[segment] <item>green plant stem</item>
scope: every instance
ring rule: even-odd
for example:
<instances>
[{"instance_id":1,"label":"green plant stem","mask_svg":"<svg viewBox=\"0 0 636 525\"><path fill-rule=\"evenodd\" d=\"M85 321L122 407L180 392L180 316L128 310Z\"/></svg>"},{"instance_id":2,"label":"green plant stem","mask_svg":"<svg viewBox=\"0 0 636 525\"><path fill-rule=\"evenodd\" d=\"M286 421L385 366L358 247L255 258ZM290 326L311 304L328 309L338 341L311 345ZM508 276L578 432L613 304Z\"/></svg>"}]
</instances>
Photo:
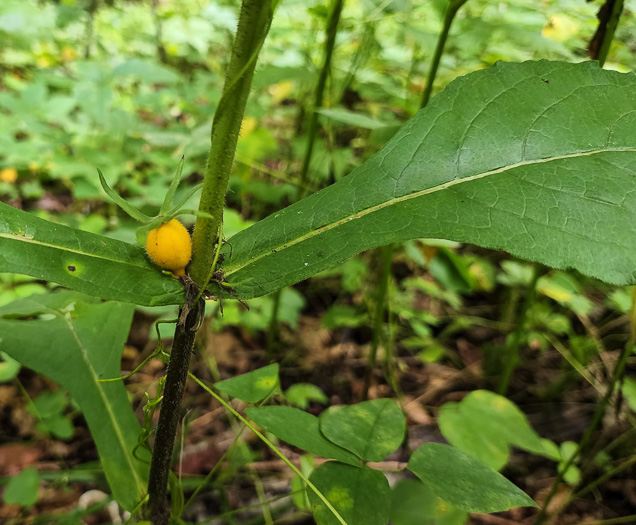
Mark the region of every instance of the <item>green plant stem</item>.
<instances>
[{"instance_id":1,"label":"green plant stem","mask_svg":"<svg viewBox=\"0 0 636 525\"><path fill-rule=\"evenodd\" d=\"M167 65L167 54L165 48L163 44L163 36L162 25L160 17L157 9L158 5L158 0L151 0L150 4L153 20L155 27L155 41L157 49L157 55L160 62Z\"/></svg>"},{"instance_id":2,"label":"green plant stem","mask_svg":"<svg viewBox=\"0 0 636 525\"><path fill-rule=\"evenodd\" d=\"M332 0L331 6L328 17L326 30L327 38L324 47L323 61L314 95L314 100L309 122L307 134L307 142L301 170L298 194L299 198L305 194L303 188L307 183L307 178L314 145L315 138L318 127L318 115L317 111L323 106L324 94L326 83L331 67L331 61L337 33L338 26L344 2L344 0Z\"/></svg>"},{"instance_id":3,"label":"green plant stem","mask_svg":"<svg viewBox=\"0 0 636 525\"><path fill-rule=\"evenodd\" d=\"M375 32L376 22L372 21L365 21L361 41L353 57L346 78L340 91L339 101L342 101L352 84L359 69L367 62L372 50L375 38Z\"/></svg>"},{"instance_id":4,"label":"green plant stem","mask_svg":"<svg viewBox=\"0 0 636 525\"><path fill-rule=\"evenodd\" d=\"M224 201L241 124L257 58L272 21L273 9L272 0L243 0L223 93L214 117L211 134L211 148L208 158L199 209L193 239L193 259L190 269L190 276L202 288L218 251L215 245L221 230ZM177 324L167 375L150 470L148 489L148 514L155 525L168 525L170 518L170 512L167 500L167 487L177 427L181 417L181 404L193 346L204 308L198 299L192 300L200 290L194 285L187 295L189 299L182 311L189 309L183 321Z\"/></svg>"},{"instance_id":5,"label":"green plant stem","mask_svg":"<svg viewBox=\"0 0 636 525\"><path fill-rule=\"evenodd\" d=\"M211 135L211 148L208 156L199 208L199 211L209 214L212 218L201 216L196 219L193 237L193 257L189 272L194 281L202 286L207 275L214 256L215 247L223 217L223 207L241 125L258 55L271 25L273 14L272 0L243 0L237 29L222 96L213 120Z\"/></svg>"},{"instance_id":6,"label":"green plant stem","mask_svg":"<svg viewBox=\"0 0 636 525\"><path fill-rule=\"evenodd\" d=\"M428 104L432 92L433 84L444 49L452 23L458 11L467 0L450 0L444 15L442 31L439 35L428 75L424 92L421 99L420 108L424 107Z\"/></svg>"},{"instance_id":7,"label":"green plant stem","mask_svg":"<svg viewBox=\"0 0 636 525\"><path fill-rule=\"evenodd\" d=\"M598 478L581 489L575 492L575 487L572 487L566 500L552 515L553 522L573 501L580 498L614 476L636 464L636 455L633 455L618 465L606 472ZM627 432L615 440L603 450L607 452L619 441L630 435L634 430Z\"/></svg>"},{"instance_id":8,"label":"green plant stem","mask_svg":"<svg viewBox=\"0 0 636 525\"><path fill-rule=\"evenodd\" d=\"M167 525L170 520L170 509L167 499L167 489L177 428L181 418L181 403L189 368L190 357L194 343L200 317L199 303L194 303L186 318L184 323L178 323L176 329L169 362L151 463L148 486L148 509L149 517L155 525Z\"/></svg>"},{"instance_id":9,"label":"green plant stem","mask_svg":"<svg viewBox=\"0 0 636 525\"><path fill-rule=\"evenodd\" d=\"M591 442L592 435L603 418L606 409L617 386L623 378L627 362L633 351L636 344L636 286L631 286L630 332L630 335L625 346L621 351L618 361L605 394L597 405L590 424L586 430L579 443L577 450L559 470L542 508L533 525L540 525L545 522L547 515L547 508L554 497L563 479L563 475L574 462L586 452ZM563 506L556 512L554 518L567 507Z\"/></svg>"},{"instance_id":10,"label":"green plant stem","mask_svg":"<svg viewBox=\"0 0 636 525\"><path fill-rule=\"evenodd\" d=\"M506 360L497 391L501 395L505 395L507 391L513 372L519 360L518 352L526 323L528 311L530 307L534 302L538 280L541 274L541 269L540 265L535 263L533 267L533 272L532 277L527 289L525 298L522 304L516 329L506 349Z\"/></svg>"},{"instance_id":11,"label":"green plant stem","mask_svg":"<svg viewBox=\"0 0 636 525\"><path fill-rule=\"evenodd\" d=\"M630 467L636 463L636 455L633 455L619 465L608 471L592 482L580 490L570 496L564 506L564 509L566 507L575 500L585 495L599 485L610 479L616 475Z\"/></svg>"},{"instance_id":12,"label":"green plant stem","mask_svg":"<svg viewBox=\"0 0 636 525\"><path fill-rule=\"evenodd\" d=\"M267 354L268 360L271 360L274 355L275 346L279 340L280 334L278 318L279 319L280 302L282 293L282 289L278 289L273 295L273 300L272 311L268 326L267 339Z\"/></svg>"},{"instance_id":13,"label":"green plant stem","mask_svg":"<svg viewBox=\"0 0 636 525\"><path fill-rule=\"evenodd\" d=\"M382 259L382 263L377 287L375 316L374 316L372 340L370 350L365 378L362 395L363 400L367 399L372 376L377 360L377 352L382 336L382 330L384 319L384 315L386 307L388 286L391 274L392 259L395 245L391 244L380 248L375 252L380 254Z\"/></svg>"},{"instance_id":14,"label":"green plant stem","mask_svg":"<svg viewBox=\"0 0 636 525\"><path fill-rule=\"evenodd\" d=\"M603 37L600 46L597 59L601 67L604 65L616 30L623 10L624 4L624 0L606 0L605 5L600 9L603 10L606 5L611 8L611 13L608 20L600 20L600 26L604 25L603 32Z\"/></svg>"},{"instance_id":15,"label":"green plant stem","mask_svg":"<svg viewBox=\"0 0 636 525\"><path fill-rule=\"evenodd\" d=\"M94 32L94 19L97 11L99 7L100 0L90 0L90 2L86 8L87 14L87 18L85 23L84 34L84 59L89 59L91 55L91 47L93 42Z\"/></svg>"}]
</instances>

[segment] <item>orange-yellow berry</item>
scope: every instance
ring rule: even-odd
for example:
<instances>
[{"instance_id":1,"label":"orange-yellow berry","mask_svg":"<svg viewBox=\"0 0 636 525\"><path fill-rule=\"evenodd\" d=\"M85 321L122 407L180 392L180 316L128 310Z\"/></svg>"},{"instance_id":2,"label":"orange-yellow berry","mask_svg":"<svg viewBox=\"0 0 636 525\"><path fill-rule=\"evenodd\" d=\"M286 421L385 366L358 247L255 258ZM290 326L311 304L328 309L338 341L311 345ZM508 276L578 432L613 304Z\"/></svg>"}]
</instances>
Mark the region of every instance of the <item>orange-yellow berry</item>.
<instances>
[{"instance_id":1,"label":"orange-yellow berry","mask_svg":"<svg viewBox=\"0 0 636 525\"><path fill-rule=\"evenodd\" d=\"M159 266L164 269L172 271L175 276L181 276L185 275L185 268L189 262L192 254L191 239L187 230L177 219L173 219L148 232L146 240L146 250L150 258Z\"/></svg>"}]
</instances>

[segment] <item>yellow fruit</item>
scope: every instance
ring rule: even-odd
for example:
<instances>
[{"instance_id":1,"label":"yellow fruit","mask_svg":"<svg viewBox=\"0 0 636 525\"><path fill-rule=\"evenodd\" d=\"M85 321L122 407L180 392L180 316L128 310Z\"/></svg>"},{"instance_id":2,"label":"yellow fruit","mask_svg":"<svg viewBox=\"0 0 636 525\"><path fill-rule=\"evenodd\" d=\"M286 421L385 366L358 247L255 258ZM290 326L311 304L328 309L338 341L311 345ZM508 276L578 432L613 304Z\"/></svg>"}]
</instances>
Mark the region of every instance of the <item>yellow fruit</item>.
<instances>
[{"instance_id":1,"label":"yellow fruit","mask_svg":"<svg viewBox=\"0 0 636 525\"><path fill-rule=\"evenodd\" d=\"M146 240L146 250L150 258L159 266L164 269L172 271L175 276L181 276L185 275L185 268L189 262L192 254L191 239L187 230L177 219L173 219L148 232Z\"/></svg>"}]
</instances>

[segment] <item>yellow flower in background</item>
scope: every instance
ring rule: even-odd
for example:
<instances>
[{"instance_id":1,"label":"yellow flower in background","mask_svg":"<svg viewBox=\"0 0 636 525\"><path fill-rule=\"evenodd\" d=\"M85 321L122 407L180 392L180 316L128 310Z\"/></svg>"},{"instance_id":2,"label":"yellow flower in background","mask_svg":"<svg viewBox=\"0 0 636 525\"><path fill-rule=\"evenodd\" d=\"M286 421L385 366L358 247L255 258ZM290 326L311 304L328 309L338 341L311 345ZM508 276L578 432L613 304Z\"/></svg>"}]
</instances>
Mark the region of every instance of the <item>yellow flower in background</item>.
<instances>
[{"instance_id":1,"label":"yellow flower in background","mask_svg":"<svg viewBox=\"0 0 636 525\"><path fill-rule=\"evenodd\" d=\"M557 14L552 16L548 22L544 27L542 31L542 36L558 42L562 42L571 38L572 37L577 35L579 31L579 24L574 20L568 16L563 14Z\"/></svg>"},{"instance_id":2,"label":"yellow flower in background","mask_svg":"<svg viewBox=\"0 0 636 525\"><path fill-rule=\"evenodd\" d=\"M256 128L258 123L256 119L252 117L245 117L242 122L239 134L239 139L247 136Z\"/></svg>"},{"instance_id":3,"label":"yellow flower in background","mask_svg":"<svg viewBox=\"0 0 636 525\"><path fill-rule=\"evenodd\" d=\"M12 167L7 167L0 170L0 181L7 182L11 184L15 183L18 177L18 173L16 169Z\"/></svg>"},{"instance_id":4,"label":"yellow flower in background","mask_svg":"<svg viewBox=\"0 0 636 525\"><path fill-rule=\"evenodd\" d=\"M272 85L268 88L268 92L272 97L272 101L275 106L279 104L290 96L293 91L294 87L294 82L287 80Z\"/></svg>"}]
</instances>

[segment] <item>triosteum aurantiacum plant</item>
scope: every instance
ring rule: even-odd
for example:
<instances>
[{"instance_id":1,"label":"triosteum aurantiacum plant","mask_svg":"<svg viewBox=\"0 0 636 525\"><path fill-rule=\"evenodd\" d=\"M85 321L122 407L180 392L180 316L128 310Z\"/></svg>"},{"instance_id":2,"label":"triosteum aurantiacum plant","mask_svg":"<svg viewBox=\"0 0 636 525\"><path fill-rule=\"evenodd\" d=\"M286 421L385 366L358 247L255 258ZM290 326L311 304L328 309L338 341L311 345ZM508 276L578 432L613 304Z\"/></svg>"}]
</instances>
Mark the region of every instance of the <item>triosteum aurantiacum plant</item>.
<instances>
[{"instance_id":1,"label":"triosteum aurantiacum plant","mask_svg":"<svg viewBox=\"0 0 636 525\"><path fill-rule=\"evenodd\" d=\"M167 523L166 488L183 387L187 376L190 353L203 310L195 299L207 290L216 297L244 300L265 295L314 275L362 251L389 243L424 237L448 239L500 250L556 268L569 269L618 285L636 284L636 116L636 77L604 70L594 63L571 64L556 62L501 63L458 79L413 117L376 155L339 182L288 207L221 242L222 209L235 147L257 55L271 22L272 6L267 2L245 1L224 93L215 118L212 143L193 240L193 259L186 269L186 257L164 267L187 276L197 289L187 297L181 283L152 264L142 247L51 223L0 203L0 271L27 274L74 290L17 301L0 309L0 350L62 384L80 404L98 447L106 474L117 500L130 511L149 498L152 520ZM404 427L403 415L390 399L331 410L321 418L268 406L247 412L264 428L308 451L336 461L316 470L311 479L303 476L319 523L363 523L342 518L367 501L329 500L332 489L364 485L379 502L387 494L384 475L360 463L375 460L399 446L398 430ZM140 427L131 410L122 383L101 383L99 379L119 376L119 359L133 311L132 305L184 305L176 330L150 475L144 459L135 455ZM477 461L452 448L431 444L413 452L408 466L430 490L459 506L460 496L438 481L445 476L460 476L474 491L464 510L487 512L533 503ZM320 440L302 444L284 423L301 421ZM157 218L141 217L155 229L179 212L170 201ZM333 427L346 427L350 440L343 444ZM372 517L385 524L390 512L385 506ZM441 458L448 465L464 465L464 470L439 468ZM387 430L378 442L372 433L377 429ZM370 431L367 421L386 421ZM43 343L57 347L57 352L44 351ZM103 303L88 296L115 301Z\"/></svg>"}]
</instances>

